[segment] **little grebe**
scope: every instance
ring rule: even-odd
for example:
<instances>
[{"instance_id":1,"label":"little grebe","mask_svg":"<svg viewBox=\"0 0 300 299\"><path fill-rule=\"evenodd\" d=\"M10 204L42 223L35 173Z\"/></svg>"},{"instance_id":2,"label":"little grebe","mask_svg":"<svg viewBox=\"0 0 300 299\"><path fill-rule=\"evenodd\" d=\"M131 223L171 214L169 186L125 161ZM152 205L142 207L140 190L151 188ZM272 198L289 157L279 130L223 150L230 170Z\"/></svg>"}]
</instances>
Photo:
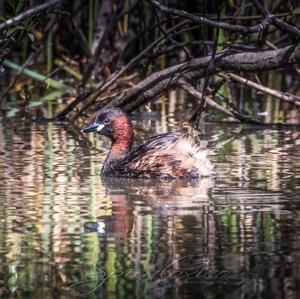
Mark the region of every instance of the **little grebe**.
<instances>
[{"instance_id":1,"label":"little grebe","mask_svg":"<svg viewBox=\"0 0 300 299\"><path fill-rule=\"evenodd\" d=\"M110 138L112 142L112 146L100 173L105 176L128 177L151 178L159 177L169 179L184 178L192 180L196 180L213 174L213 167L207 157L207 153L199 148L195 143L191 135L185 132L176 132L163 134L151 137L142 144L132 149L134 138L134 133L132 124L128 117L122 110L114 108L107 108L99 111L94 122L90 125L82 130L83 133L94 132L104 135Z\"/></svg>"}]
</instances>

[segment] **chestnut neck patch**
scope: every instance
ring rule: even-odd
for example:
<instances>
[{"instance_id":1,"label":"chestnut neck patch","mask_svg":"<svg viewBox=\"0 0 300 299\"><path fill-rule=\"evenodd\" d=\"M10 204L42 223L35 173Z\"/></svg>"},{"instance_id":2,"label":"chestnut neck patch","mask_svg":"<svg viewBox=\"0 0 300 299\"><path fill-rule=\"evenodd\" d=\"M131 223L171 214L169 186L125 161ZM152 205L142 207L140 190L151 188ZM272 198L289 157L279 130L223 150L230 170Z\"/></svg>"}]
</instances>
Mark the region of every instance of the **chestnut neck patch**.
<instances>
[{"instance_id":1,"label":"chestnut neck patch","mask_svg":"<svg viewBox=\"0 0 300 299\"><path fill-rule=\"evenodd\" d=\"M115 155L119 155L124 153L130 151L131 148L133 144L134 134L132 125L130 121L127 116L120 116L114 120L112 124L112 144L111 153Z\"/></svg>"}]
</instances>

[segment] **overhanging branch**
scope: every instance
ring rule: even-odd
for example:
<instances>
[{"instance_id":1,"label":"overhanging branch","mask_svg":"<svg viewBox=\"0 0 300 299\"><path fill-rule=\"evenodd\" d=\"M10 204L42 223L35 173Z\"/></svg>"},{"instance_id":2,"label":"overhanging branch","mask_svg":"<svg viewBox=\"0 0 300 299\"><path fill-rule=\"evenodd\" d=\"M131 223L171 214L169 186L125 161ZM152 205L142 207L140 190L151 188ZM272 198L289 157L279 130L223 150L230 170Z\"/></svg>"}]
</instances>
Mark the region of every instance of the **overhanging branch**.
<instances>
[{"instance_id":1,"label":"overhanging branch","mask_svg":"<svg viewBox=\"0 0 300 299\"><path fill-rule=\"evenodd\" d=\"M205 71L209 64L211 56L201 58L192 59L187 62L176 65L157 72L148 77L113 101L110 105L115 106L120 106L127 111L132 111L138 106L156 98L167 91L174 88L180 79L184 79L188 81L201 78L205 75ZM290 46L281 49L258 52L228 53L221 53L217 54L214 64L210 69L209 76L222 71L255 72L261 72L291 66L300 62L300 45Z\"/></svg>"}]
</instances>

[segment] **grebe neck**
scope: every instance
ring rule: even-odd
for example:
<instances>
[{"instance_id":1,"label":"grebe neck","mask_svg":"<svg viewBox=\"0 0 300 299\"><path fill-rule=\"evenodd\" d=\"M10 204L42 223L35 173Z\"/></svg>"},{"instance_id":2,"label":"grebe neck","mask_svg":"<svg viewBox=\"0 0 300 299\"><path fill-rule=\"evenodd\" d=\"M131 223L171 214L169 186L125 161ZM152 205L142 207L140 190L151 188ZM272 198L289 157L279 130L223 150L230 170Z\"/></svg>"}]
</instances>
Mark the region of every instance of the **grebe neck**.
<instances>
[{"instance_id":1,"label":"grebe neck","mask_svg":"<svg viewBox=\"0 0 300 299\"><path fill-rule=\"evenodd\" d=\"M117 139L117 140L112 142L111 148L110 151L109 156L116 157L123 156L129 152L131 150L133 142L133 138L131 139L127 139L127 137L125 137L121 139Z\"/></svg>"},{"instance_id":2,"label":"grebe neck","mask_svg":"<svg viewBox=\"0 0 300 299\"><path fill-rule=\"evenodd\" d=\"M117 119L116 119L112 125L112 134L111 139L112 143L109 155L109 158L113 158L116 159L124 157L131 149L133 144L134 138L134 134L133 127L129 119L125 116L122 116Z\"/></svg>"},{"instance_id":3,"label":"grebe neck","mask_svg":"<svg viewBox=\"0 0 300 299\"><path fill-rule=\"evenodd\" d=\"M111 139L112 143L111 148L107 157L104 162L103 169L102 167L101 173L104 175L108 175L114 173L114 172L117 167L119 162L129 153L131 149L133 144L134 136L133 129L131 123L129 123L129 124L123 127L113 134L112 138Z\"/></svg>"}]
</instances>

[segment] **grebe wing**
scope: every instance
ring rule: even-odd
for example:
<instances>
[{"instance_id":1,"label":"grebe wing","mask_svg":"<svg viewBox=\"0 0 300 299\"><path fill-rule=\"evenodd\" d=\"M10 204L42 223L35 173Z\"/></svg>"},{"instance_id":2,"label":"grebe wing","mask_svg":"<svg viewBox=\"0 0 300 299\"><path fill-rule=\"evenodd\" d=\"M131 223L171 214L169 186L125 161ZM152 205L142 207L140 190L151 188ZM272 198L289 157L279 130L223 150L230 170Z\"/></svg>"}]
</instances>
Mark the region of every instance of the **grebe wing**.
<instances>
[{"instance_id":1,"label":"grebe wing","mask_svg":"<svg viewBox=\"0 0 300 299\"><path fill-rule=\"evenodd\" d=\"M186 133L181 131L175 131L177 132L167 133L152 136L140 145L132 149L132 150L128 156L132 157L133 159L138 158L143 158L144 156L153 155L159 155L163 152L165 155L167 150L168 151L184 137L185 137Z\"/></svg>"},{"instance_id":2,"label":"grebe wing","mask_svg":"<svg viewBox=\"0 0 300 299\"><path fill-rule=\"evenodd\" d=\"M159 177L173 178L182 177L191 177L196 178L200 176L206 176L210 170L210 164L208 165L206 161L207 159L206 154L199 150L192 137L187 132L174 132L172 133L163 134L151 137L141 145L133 149L123 160L121 164L122 172L131 176L152 177L156 176ZM205 167L204 171L198 171Z\"/></svg>"},{"instance_id":3,"label":"grebe wing","mask_svg":"<svg viewBox=\"0 0 300 299\"><path fill-rule=\"evenodd\" d=\"M152 136L139 146L137 148L141 147L154 148L157 150L170 148L173 144L174 144L181 138L187 134L186 132L180 131L175 131L177 132L166 133Z\"/></svg>"}]
</instances>

